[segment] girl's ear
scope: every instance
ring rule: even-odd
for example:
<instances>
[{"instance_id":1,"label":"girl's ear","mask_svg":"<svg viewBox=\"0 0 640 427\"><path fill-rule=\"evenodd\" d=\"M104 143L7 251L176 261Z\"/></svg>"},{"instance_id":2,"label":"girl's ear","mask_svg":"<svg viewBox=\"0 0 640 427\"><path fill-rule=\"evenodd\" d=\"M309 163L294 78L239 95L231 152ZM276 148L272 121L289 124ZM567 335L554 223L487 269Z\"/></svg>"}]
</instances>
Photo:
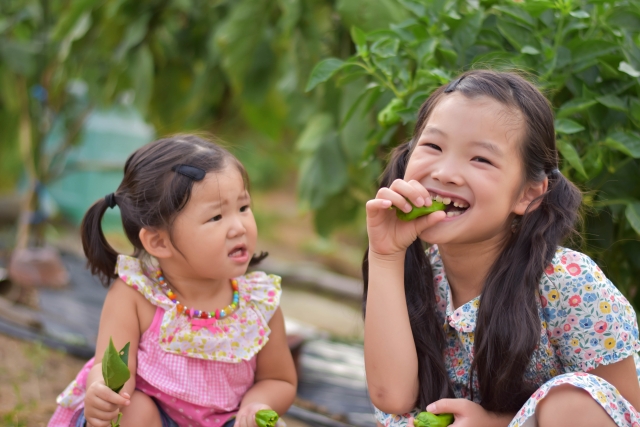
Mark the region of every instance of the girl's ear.
<instances>
[{"instance_id":1,"label":"girl's ear","mask_svg":"<svg viewBox=\"0 0 640 427\"><path fill-rule=\"evenodd\" d=\"M541 182L531 182L526 184L521 194L519 199L514 207L513 212L518 215L523 215L528 209L532 210L537 209L540 204L541 200L539 197L546 193L548 186L548 179L546 176Z\"/></svg>"},{"instance_id":2,"label":"girl's ear","mask_svg":"<svg viewBox=\"0 0 640 427\"><path fill-rule=\"evenodd\" d=\"M157 258L169 258L172 254L172 246L167 232L163 230L141 228L139 235L140 240L146 252Z\"/></svg>"}]
</instances>

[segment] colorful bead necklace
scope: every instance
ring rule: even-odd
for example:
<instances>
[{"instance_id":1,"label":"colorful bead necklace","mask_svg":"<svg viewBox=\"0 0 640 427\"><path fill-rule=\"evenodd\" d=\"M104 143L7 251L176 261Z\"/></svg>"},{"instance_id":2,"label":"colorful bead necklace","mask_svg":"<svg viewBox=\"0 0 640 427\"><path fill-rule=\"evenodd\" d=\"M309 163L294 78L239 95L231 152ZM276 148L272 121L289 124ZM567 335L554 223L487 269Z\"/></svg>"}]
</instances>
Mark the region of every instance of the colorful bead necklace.
<instances>
[{"instance_id":1,"label":"colorful bead necklace","mask_svg":"<svg viewBox=\"0 0 640 427\"><path fill-rule=\"evenodd\" d=\"M213 318L218 319L223 319L235 311L239 304L238 282L234 279L230 280L233 291L233 302L223 309L216 309L215 311L207 312L187 307L179 302L176 295L169 287L164 278L161 270L157 270L156 275L156 279L172 302L177 305L177 310L179 314L183 313L190 318L209 319Z\"/></svg>"}]
</instances>

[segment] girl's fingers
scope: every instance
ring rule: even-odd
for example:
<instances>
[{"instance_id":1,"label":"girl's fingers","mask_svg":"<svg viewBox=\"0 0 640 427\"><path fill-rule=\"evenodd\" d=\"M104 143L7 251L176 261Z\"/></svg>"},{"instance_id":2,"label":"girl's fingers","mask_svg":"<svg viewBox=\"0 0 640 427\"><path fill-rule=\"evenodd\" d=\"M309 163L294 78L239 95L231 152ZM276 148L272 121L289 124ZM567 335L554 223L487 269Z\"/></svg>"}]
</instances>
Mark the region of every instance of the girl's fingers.
<instances>
[{"instance_id":1,"label":"girl's fingers","mask_svg":"<svg viewBox=\"0 0 640 427\"><path fill-rule=\"evenodd\" d=\"M385 199L391 201L393 205L397 207L406 213L410 212L412 208L411 204L407 200L407 198L403 195L390 188L384 187L380 189L376 195L376 199Z\"/></svg>"},{"instance_id":2,"label":"girl's fingers","mask_svg":"<svg viewBox=\"0 0 640 427\"><path fill-rule=\"evenodd\" d=\"M415 180L410 180L409 183L417 192L418 193L420 198L422 198L423 204L424 205L419 205L422 206L430 206L432 202L431 196L430 195L427 189L419 182ZM420 206L418 205L417 205L414 201L415 206Z\"/></svg>"},{"instance_id":3,"label":"girl's fingers","mask_svg":"<svg viewBox=\"0 0 640 427\"><path fill-rule=\"evenodd\" d=\"M389 188L395 192L399 193L403 198L407 199L417 207L425 206L426 200L428 196L428 191L418 182L414 180L408 182L400 179L398 179L393 182Z\"/></svg>"},{"instance_id":4,"label":"girl's fingers","mask_svg":"<svg viewBox=\"0 0 640 427\"><path fill-rule=\"evenodd\" d=\"M415 220L416 231L419 236L423 231L429 228L446 218L446 213L443 211L437 211L427 215L420 217Z\"/></svg>"}]
</instances>

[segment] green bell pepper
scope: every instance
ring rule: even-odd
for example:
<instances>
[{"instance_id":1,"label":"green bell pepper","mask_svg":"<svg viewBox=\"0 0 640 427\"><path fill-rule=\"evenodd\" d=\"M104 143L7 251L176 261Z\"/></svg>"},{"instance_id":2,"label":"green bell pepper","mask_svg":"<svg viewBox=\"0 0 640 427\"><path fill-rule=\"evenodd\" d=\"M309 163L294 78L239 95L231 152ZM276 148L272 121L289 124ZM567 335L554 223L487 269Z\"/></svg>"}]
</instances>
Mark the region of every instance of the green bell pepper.
<instances>
[{"instance_id":1,"label":"green bell pepper","mask_svg":"<svg viewBox=\"0 0 640 427\"><path fill-rule=\"evenodd\" d=\"M443 211L447 208L445 204L434 200L430 206L415 207L411 202L409 202L413 208L410 212L406 213L402 211L402 210L395 206L394 207L396 210L396 215L400 220L405 221L410 221L419 217L430 214L437 211Z\"/></svg>"},{"instance_id":2,"label":"green bell pepper","mask_svg":"<svg viewBox=\"0 0 640 427\"><path fill-rule=\"evenodd\" d=\"M428 412L420 412L414 419L414 427L446 427L454 423L454 418L453 414L447 413L439 414L435 414Z\"/></svg>"},{"instance_id":3,"label":"green bell pepper","mask_svg":"<svg viewBox=\"0 0 640 427\"><path fill-rule=\"evenodd\" d=\"M261 410L256 412L255 421L258 427L274 427L276 424L279 418L278 414L272 410Z\"/></svg>"}]
</instances>

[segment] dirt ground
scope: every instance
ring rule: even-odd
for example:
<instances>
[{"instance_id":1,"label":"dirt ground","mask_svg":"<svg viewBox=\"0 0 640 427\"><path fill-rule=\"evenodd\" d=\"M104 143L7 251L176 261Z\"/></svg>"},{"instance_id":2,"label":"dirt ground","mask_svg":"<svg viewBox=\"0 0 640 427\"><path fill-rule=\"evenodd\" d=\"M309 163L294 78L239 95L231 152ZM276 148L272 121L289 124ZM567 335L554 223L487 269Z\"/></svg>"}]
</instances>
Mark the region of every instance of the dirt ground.
<instances>
[{"instance_id":1,"label":"dirt ground","mask_svg":"<svg viewBox=\"0 0 640 427\"><path fill-rule=\"evenodd\" d=\"M85 362L76 358L48 348L36 343L29 343L5 336L0 334L0 426L7 427L45 427L55 408L55 398L69 383L81 368Z\"/></svg>"}]
</instances>

